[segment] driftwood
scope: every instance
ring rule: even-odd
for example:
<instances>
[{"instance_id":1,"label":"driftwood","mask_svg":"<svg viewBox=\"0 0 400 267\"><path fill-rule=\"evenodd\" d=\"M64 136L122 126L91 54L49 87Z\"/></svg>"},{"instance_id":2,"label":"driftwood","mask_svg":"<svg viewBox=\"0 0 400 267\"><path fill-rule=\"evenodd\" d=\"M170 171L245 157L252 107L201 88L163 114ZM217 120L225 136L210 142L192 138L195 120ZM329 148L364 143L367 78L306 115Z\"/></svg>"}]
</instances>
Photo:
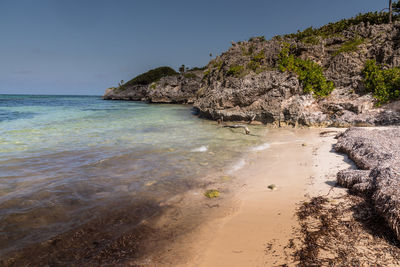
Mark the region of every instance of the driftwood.
<instances>
[{"instance_id":1,"label":"driftwood","mask_svg":"<svg viewBox=\"0 0 400 267\"><path fill-rule=\"evenodd\" d=\"M335 135L339 132L334 130L333 130L330 130L321 132L320 133L319 135L322 137L324 137L332 135Z\"/></svg>"},{"instance_id":2,"label":"driftwood","mask_svg":"<svg viewBox=\"0 0 400 267\"><path fill-rule=\"evenodd\" d=\"M256 115L252 115L254 116L249 120L248 124L251 124L254 120L256 117Z\"/></svg>"},{"instance_id":3,"label":"driftwood","mask_svg":"<svg viewBox=\"0 0 400 267\"><path fill-rule=\"evenodd\" d=\"M222 124L223 127L230 128L243 128L245 131L246 135L250 134L250 131L247 126L243 125L230 125L223 124L223 122L223 118L221 115L221 118L217 120L218 124ZM256 115L254 115L250 122L249 123L249 124L254 120L255 116Z\"/></svg>"},{"instance_id":4,"label":"driftwood","mask_svg":"<svg viewBox=\"0 0 400 267\"><path fill-rule=\"evenodd\" d=\"M233 128L243 128L245 131L246 135L250 134L250 131L247 126L243 125L225 125L222 127Z\"/></svg>"}]
</instances>

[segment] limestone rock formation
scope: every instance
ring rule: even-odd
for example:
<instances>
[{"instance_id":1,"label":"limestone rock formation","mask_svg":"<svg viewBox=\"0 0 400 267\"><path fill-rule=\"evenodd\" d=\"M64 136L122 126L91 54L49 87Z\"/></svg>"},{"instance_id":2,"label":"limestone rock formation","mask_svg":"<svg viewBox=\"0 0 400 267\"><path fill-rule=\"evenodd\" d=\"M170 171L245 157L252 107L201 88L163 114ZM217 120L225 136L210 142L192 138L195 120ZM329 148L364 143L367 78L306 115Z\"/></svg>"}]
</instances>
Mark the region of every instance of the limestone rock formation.
<instances>
[{"instance_id":1,"label":"limestone rock formation","mask_svg":"<svg viewBox=\"0 0 400 267\"><path fill-rule=\"evenodd\" d=\"M339 34L326 37L318 36L311 42L296 39L292 35L275 37L270 40L258 37L242 42L232 42L230 49L209 62L204 71L196 71L176 76L163 77L159 81L146 85L138 85L121 90L117 89L105 91L104 99L138 100L159 103L192 103L200 116L214 120L222 118L226 121L256 121L266 124L317 126L332 126L343 127L400 124L400 109L393 109L391 105L376 107L376 101L371 93L367 93L363 83L362 70L367 60L372 59L388 67L400 67L400 23L371 25L363 22L346 29ZM278 71L278 59L284 43L291 44L292 53L299 58L314 61L323 68L323 75L335 84L335 90L326 98L317 98L303 92L303 85L295 73Z\"/></svg>"},{"instance_id":2,"label":"limestone rock formation","mask_svg":"<svg viewBox=\"0 0 400 267\"><path fill-rule=\"evenodd\" d=\"M400 127L386 129L372 130L357 128L352 128L339 135L335 150L347 154L355 163L359 170L344 170L339 172L337 176L337 181L339 185L349 188L351 192L364 196L367 200L372 202L376 211L384 218L399 240L400 240Z\"/></svg>"},{"instance_id":3,"label":"limestone rock formation","mask_svg":"<svg viewBox=\"0 0 400 267\"><path fill-rule=\"evenodd\" d=\"M108 88L102 98L106 100L121 100L144 101L155 103L169 103L192 104L196 98L202 75L202 71L193 71L183 74L163 77L152 83L143 85L143 84L123 86L122 88Z\"/></svg>"}]
</instances>

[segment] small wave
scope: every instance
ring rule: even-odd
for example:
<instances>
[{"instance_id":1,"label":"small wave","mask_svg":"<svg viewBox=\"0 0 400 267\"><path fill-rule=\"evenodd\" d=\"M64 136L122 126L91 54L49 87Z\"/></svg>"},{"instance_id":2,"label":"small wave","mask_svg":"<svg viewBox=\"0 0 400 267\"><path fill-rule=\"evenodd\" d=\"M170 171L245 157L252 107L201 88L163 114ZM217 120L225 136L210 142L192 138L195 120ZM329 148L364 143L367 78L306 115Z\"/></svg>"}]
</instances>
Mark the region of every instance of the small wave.
<instances>
[{"instance_id":1,"label":"small wave","mask_svg":"<svg viewBox=\"0 0 400 267\"><path fill-rule=\"evenodd\" d=\"M265 143L263 144L262 144L258 146L252 148L251 150L254 151L262 151L267 149L271 146L270 145L269 143Z\"/></svg>"},{"instance_id":2,"label":"small wave","mask_svg":"<svg viewBox=\"0 0 400 267\"><path fill-rule=\"evenodd\" d=\"M203 146L190 150L193 152L205 152L209 149L208 148L207 146Z\"/></svg>"},{"instance_id":3,"label":"small wave","mask_svg":"<svg viewBox=\"0 0 400 267\"><path fill-rule=\"evenodd\" d=\"M283 145L293 143L299 142L303 142L306 140L302 139L295 139L297 140L290 141L276 142L272 142L271 145Z\"/></svg>"},{"instance_id":4,"label":"small wave","mask_svg":"<svg viewBox=\"0 0 400 267\"><path fill-rule=\"evenodd\" d=\"M246 162L245 159L241 159L233 165L227 172L227 174L231 175L232 174L237 171L241 169L245 166Z\"/></svg>"}]
</instances>

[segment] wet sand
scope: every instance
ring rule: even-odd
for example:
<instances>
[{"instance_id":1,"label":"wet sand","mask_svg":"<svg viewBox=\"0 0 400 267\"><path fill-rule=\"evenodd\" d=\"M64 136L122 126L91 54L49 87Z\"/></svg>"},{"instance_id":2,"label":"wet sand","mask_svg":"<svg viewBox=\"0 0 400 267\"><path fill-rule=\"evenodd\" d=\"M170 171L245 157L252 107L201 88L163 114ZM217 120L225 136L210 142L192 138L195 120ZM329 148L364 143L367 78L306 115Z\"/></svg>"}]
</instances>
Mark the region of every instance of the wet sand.
<instances>
[{"instance_id":1,"label":"wet sand","mask_svg":"<svg viewBox=\"0 0 400 267\"><path fill-rule=\"evenodd\" d=\"M332 134L326 137L320 137L319 133L325 129L271 129L268 133L268 139L271 145L269 149L259 152L253 152L248 155L246 165L234 174L238 177L238 186L235 197L240 206L234 214L208 224L198 231L197 238L199 246L194 249L194 256L191 262L186 262L185 266L273 266L292 263L291 250L288 246L294 235L295 230L299 227L295 214L300 202L314 194L338 194L345 193L344 189L332 188L332 182L338 169L350 166L342 155L334 153L331 148L335 141ZM272 184L276 185L276 189L272 190L267 187Z\"/></svg>"}]
</instances>

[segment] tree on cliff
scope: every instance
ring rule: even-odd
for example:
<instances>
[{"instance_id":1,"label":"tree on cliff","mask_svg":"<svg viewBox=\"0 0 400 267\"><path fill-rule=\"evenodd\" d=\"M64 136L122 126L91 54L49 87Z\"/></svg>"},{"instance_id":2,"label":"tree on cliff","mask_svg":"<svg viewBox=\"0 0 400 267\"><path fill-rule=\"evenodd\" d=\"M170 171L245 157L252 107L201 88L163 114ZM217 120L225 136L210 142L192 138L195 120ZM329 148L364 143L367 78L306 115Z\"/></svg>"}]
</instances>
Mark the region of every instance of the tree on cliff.
<instances>
[{"instance_id":1,"label":"tree on cliff","mask_svg":"<svg viewBox=\"0 0 400 267\"><path fill-rule=\"evenodd\" d=\"M400 13L400 3L398 0L396 3L395 1L392 5L392 12L395 13Z\"/></svg>"},{"instance_id":2,"label":"tree on cliff","mask_svg":"<svg viewBox=\"0 0 400 267\"><path fill-rule=\"evenodd\" d=\"M182 73L186 72L185 71L185 66L183 63L179 69L179 72Z\"/></svg>"}]
</instances>

